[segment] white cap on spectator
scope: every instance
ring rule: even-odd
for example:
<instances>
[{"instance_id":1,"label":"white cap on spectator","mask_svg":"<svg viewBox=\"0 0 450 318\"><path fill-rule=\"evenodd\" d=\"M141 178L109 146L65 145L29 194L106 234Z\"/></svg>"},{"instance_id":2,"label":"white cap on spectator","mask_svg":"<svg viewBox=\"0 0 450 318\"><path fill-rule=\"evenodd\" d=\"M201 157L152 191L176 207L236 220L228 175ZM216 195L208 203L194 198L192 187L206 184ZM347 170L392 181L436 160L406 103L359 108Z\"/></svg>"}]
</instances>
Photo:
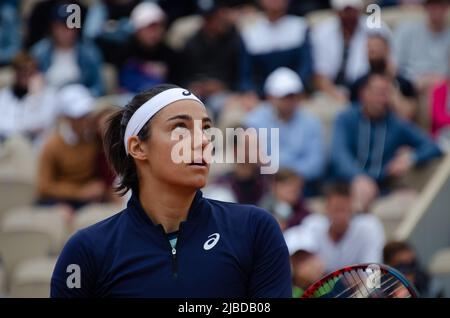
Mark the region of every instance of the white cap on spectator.
<instances>
[{"instance_id":1,"label":"white cap on spectator","mask_svg":"<svg viewBox=\"0 0 450 318\"><path fill-rule=\"evenodd\" d=\"M285 234L285 238L289 253L292 257L296 252L302 250L314 254L318 252L318 248L317 243L311 237L307 235L303 235L302 231L298 232L294 226L293 228L289 229Z\"/></svg>"},{"instance_id":2,"label":"white cap on spectator","mask_svg":"<svg viewBox=\"0 0 450 318\"><path fill-rule=\"evenodd\" d=\"M134 28L134 30L138 30L148 26L150 24L163 21L165 18L165 14L163 10L156 4L151 2L142 2L135 7L132 11L130 18L132 24Z\"/></svg>"},{"instance_id":3,"label":"white cap on spectator","mask_svg":"<svg viewBox=\"0 0 450 318\"><path fill-rule=\"evenodd\" d=\"M88 114L92 111L95 100L88 89L84 86L80 84L71 84L64 87L59 91L58 96L59 107L61 115L66 116L72 118L80 118Z\"/></svg>"},{"instance_id":4,"label":"white cap on spectator","mask_svg":"<svg viewBox=\"0 0 450 318\"><path fill-rule=\"evenodd\" d=\"M267 95L275 97L283 97L292 94L297 94L302 92L304 87L302 81L300 77L297 73L290 69L286 67L280 67L271 73L267 78L265 82L264 90Z\"/></svg>"},{"instance_id":5,"label":"white cap on spectator","mask_svg":"<svg viewBox=\"0 0 450 318\"><path fill-rule=\"evenodd\" d=\"M350 7L358 9L362 9L364 5L364 4L363 0L331 0L331 7L335 10L342 10L346 8L346 7Z\"/></svg>"}]
</instances>

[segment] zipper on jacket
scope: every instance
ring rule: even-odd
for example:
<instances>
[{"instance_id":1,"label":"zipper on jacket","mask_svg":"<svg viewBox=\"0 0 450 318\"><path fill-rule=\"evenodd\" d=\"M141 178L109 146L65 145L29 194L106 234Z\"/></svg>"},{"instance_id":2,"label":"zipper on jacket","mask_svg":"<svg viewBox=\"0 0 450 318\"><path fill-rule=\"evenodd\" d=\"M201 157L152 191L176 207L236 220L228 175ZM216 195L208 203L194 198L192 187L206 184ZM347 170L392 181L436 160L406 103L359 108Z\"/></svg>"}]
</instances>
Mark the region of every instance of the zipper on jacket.
<instances>
[{"instance_id":1,"label":"zipper on jacket","mask_svg":"<svg viewBox=\"0 0 450 318\"><path fill-rule=\"evenodd\" d=\"M178 274L178 266L177 251L177 247L179 243L179 241L181 230L181 223L178 230L178 232L177 241L174 248L168 239L168 243L170 247L172 262L172 273L174 278L177 278Z\"/></svg>"},{"instance_id":2,"label":"zipper on jacket","mask_svg":"<svg viewBox=\"0 0 450 318\"><path fill-rule=\"evenodd\" d=\"M174 278L176 278L178 274L177 253L176 255L177 252L175 247L172 247L172 270Z\"/></svg>"}]
</instances>

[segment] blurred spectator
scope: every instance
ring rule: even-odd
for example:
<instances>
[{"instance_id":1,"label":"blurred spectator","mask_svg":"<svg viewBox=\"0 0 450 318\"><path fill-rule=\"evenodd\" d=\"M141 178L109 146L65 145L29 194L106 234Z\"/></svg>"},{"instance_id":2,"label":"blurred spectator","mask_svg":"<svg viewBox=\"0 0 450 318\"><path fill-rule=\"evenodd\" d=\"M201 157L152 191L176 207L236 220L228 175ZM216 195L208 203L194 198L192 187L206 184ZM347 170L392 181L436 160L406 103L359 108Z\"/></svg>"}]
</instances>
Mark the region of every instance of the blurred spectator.
<instances>
[{"instance_id":1,"label":"blurred spectator","mask_svg":"<svg viewBox=\"0 0 450 318\"><path fill-rule=\"evenodd\" d=\"M413 167L441 155L441 152L431 139L416 126L401 119L390 110L389 93L391 89L391 78L383 74L370 74L361 85L360 92L359 105L348 110L338 116L335 123L331 153L332 172L340 179L352 182L357 206L362 211L367 211L370 204L376 197L380 191L379 186L385 193L389 188L389 181L405 174Z\"/></svg>"},{"instance_id":2,"label":"blurred spectator","mask_svg":"<svg viewBox=\"0 0 450 318\"><path fill-rule=\"evenodd\" d=\"M414 119L417 111L417 93L413 83L398 73L394 64L390 56L390 50L389 39L385 37L380 33L370 34L367 40L368 50L368 58L370 69L369 73L381 73L390 77L393 83L392 88L391 98L393 110L400 118L411 121ZM359 89L367 74L356 80L351 87L351 99L353 102L357 101Z\"/></svg>"},{"instance_id":3,"label":"blurred spectator","mask_svg":"<svg viewBox=\"0 0 450 318\"><path fill-rule=\"evenodd\" d=\"M398 270L405 275L405 276L416 288L421 298L429 298L444 297L443 289L438 282L429 275L422 267L413 248L406 242L399 241L397 242L393 242L387 243L383 250L383 255L384 263Z\"/></svg>"},{"instance_id":4,"label":"blurred spectator","mask_svg":"<svg viewBox=\"0 0 450 318\"><path fill-rule=\"evenodd\" d=\"M444 78L448 73L448 60L450 44L450 28L447 26L448 0L426 0L424 5L427 15L427 21L416 21L399 25L396 31L396 56L400 72L415 83L421 92L426 92L429 87Z\"/></svg>"},{"instance_id":5,"label":"blurred spectator","mask_svg":"<svg viewBox=\"0 0 450 318\"><path fill-rule=\"evenodd\" d=\"M61 87L69 83L80 83L89 88L93 95L97 96L103 94L104 87L101 72L102 59L99 51L93 44L79 40L79 30L75 28L67 28L66 21L69 14L66 10L67 5L60 5L52 8L52 13L51 36L40 41L32 47L31 52L38 61L39 69L44 72L47 83L52 86Z\"/></svg>"},{"instance_id":6,"label":"blurred spectator","mask_svg":"<svg viewBox=\"0 0 450 318\"><path fill-rule=\"evenodd\" d=\"M52 128L57 114L56 109L55 92L53 89L43 86L43 81L42 76L38 73L37 66L35 59L26 53L23 52L16 54L12 61L12 67L14 71L14 80L11 85L0 89L0 129L0 139L9 137L15 134L21 134L27 137L32 141L38 143L45 132Z\"/></svg>"},{"instance_id":7,"label":"blurred spectator","mask_svg":"<svg viewBox=\"0 0 450 318\"><path fill-rule=\"evenodd\" d=\"M431 132L443 149L450 150L450 100L449 96L450 84L450 71L446 79L440 81L433 86L430 92L430 103L431 125ZM450 53L449 55L449 65L450 63Z\"/></svg>"},{"instance_id":8,"label":"blurred spectator","mask_svg":"<svg viewBox=\"0 0 450 318\"><path fill-rule=\"evenodd\" d=\"M120 87L125 90L132 93L140 92L153 86L159 84L166 82L177 82L175 78L174 66L176 61L175 53L163 42L165 33L165 14L159 6L153 3L147 2L142 2L134 8L131 14L131 20L134 31L133 35L127 43L121 47L120 59L117 65L120 69L119 80Z\"/></svg>"},{"instance_id":9,"label":"blurred spectator","mask_svg":"<svg viewBox=\"0 0 450 318\"><path fill-rule=\"evenodd\" d=\"M264 14L242 28L241 34L243 41L243 45L240 64L241 64L240 77L240 89L243 91L256 91L258 94L263 95L263 85L268 75L276 69L280 67L287 67L292 69L302 78L306 85L309 83L312 73L312 64L311 51L308 26L307 21L303 18L286 14L290 0L258 0Z\"/></svg>"},{"instance_id":10,"label":"blurred spectator","mask_svg":"<svg viewBox=\"0 0 450 318\"><path fill-rule=\"evenodd\" d=\"M27 21L27 30L26 34L25 45L27 49L31 48L34 44L41 40L50 35L51 31L51 26L53 21L53 17L54 7L61 5L75 4L80 7L81 15L81 23L83 27L85 19L86 11L86 7L81 3L84 1L76 0L45 0L43 1L34 1L36 2L33 6L29 17Z\"/></svg>"},{"instance_id":11,"label":"blurred spectator","mask_svg":"<svg viewBox=\"0 0 450 318\"><path fill-rule=\"evenodd\" d=\"M396 6L401 5L417 5L422 3L424 1L422 0L379 0L375 2L382 7Z\"/></svg>"},{"instance_id":12,"label":"blurred spectator","mask_svg":"<svg viewBox=\"0 0 450 318\"><path fill-rule=\"evenodd\" d=\"M141 2L138 0L101 0L93 3L88 9L86 20L83 29L83 36L87 39L94 41L100 49L104 58L107 63L114 63L120 58L117 54L117 49L127 41L133 32L133 28L129 18L134 7Z\"/></svg>"},{"instance_id":13,"label":"blurred spectator","mask_svg":"<svg viewBox=\"0 0 450 318\"><path fill-rule=\"evenodd\" d=\"M181 59L183 62L183 75L181 81L183 86L188 87L196 93L196 95L204 98L225 90L232 90L236 89L238 74L238 64L240 44L240 38L238 33L233 25L231 9L224 0L212 0L210 1L199 1L200 12L203 17L203 24L200 30L193 35L187 42L181 54Z\"/></svg>"},{"instance_id":14,"label":"blurred spectator","mask_svg":"<svg viewBox=\"0 0 450 318\"><path fill-rule=\"evenodd\" d=\"M6 1L1 3L0 4L0 66L10 63L14 55L20 50L22 40L21 24L20 22L18 6L12 4Z\"/></svg>"},{"instance_id":15,"label":"blurred spectator","mask_svg":"<svg viewBox=\"0 0 450 318\"><path fill-rule=\"evenodd\" d=\"M202 190L205 197L226 201L247 204L261 205L263 198L270 192L270 181L267 175L260 174L260 165L258 161L251 163L251 153L257 153L258 149L258 141L256 135L246 134L241 126L241 130L236 130L236 134L230 135L233 139L232 143L233 147L234 164L232 166L232 170L224 175L217 178L209 185ZM238 151L245 151L243 161L239 163ZM240 148L240 140L244 142L244 146Z\"/></svg>"},{"instance_id":16,"label":"blurred spectator","mask_svg":"<svg viewBox=\"0 0 450 318\"><path fill-rule=\"evenodd\" d=\"M297 250L291 257L292 270L293 278L293 298L299 298L303 296L304 291L314 283L324 276L324 264L320 257L313 253L303 250Z\"/></svg>"},{"instance_id":17,"label":"blurred spectator","mask_svg":"<svg viewBox=\"0 0 450 318\"><path fill-rule=\"evenodd\" d=\"M245 125L248 127L261 128L268 128L268 141L271 137L271 128L275 128L279 129L279 154L272 154L273 157L279 155L279 161L280 167L284 167L292 169L307 181L311 181L320 177L323 171L325 158L322 131L321 125L318 119L304 109L299 106L302 100L303 85L301 80L297 73L287 68L283 67L277 69L267 77L264 89L268 100L255 109L248 113L245 119ZM267 147L270 154L270 142Z\"/></svg>"},{"instance_id":18,"label":"blurred spectator","mask_svg":"<svg viewBox=\"0 0 450 318\"><path fill-rule=\"evenodd\" d=\"M89 114L92 110L94 100L86 88L78 84L72 84L61 89L58 100L62 116L60 125L47 139L42 151L38 165L37 188L39 197L38 204L46 205L59 203L63 203L75 209L91 202L103 201L109 191L98 174L97 161L99 150L99 146L95 138L95 131L90 125Z\"/></svg>"},{"instance_id":19,"label":"blurred spectator","mask_svg":"<svg viewBox=\"0 0 450 318\"><path fill-rule=\"evenodd\" d=\"M296 15L304 16L312 12L312 11L319 10L327 9L330 7L329 4L329 0L290 0L289 3L289 12Z\"/></svg>"},{"instance_id":20,"label":"blurred spectator","mask_svg":"<svg viewBox=\"0 0 450 318\"><path fill-rule=\"evenodd\" d=\"M291 255L299 250L303 250L317 255L325 264L326 272L330 272L351 264L364 263L380 263L382 255L382 250L384 243L384 232L382 224L374 215L366 214L354 214L352 210L352 200L350 192L350 185L343 183L341 184L332 184L326 193L326 214L313 214L306 217L301 224L289 229L285 233L285 237L287 245Z\"/></svg>"},{"instance_id":21,"label":"blurred spectator","mask_svg":"<svg viewBox=\"0 0 450 318\"><path fill-rule=\"evenodd\" d=\"M293 226L300 224L302 221L309 213L305 206L303 199L303 190L304 182L300 176L293 170L282 168L275 174L272 186L272 192L262 201L261 206L273 214L283 231Z\"/></svg>"},{"instance_id":22,"label":"blurred spectator","mask_svg":"<svg viewBox=\"0 0 450 318\"><path fill-rule=\"evenodd\" d=\"M315 77L315 85L317 89L324 92L340 103L346 103L349 98L347 90L354 81L369 71L369 65L367 57L367 38L369 29L366 22L366 17L361 13L364 6L363 0L331 0L331 4L336 16L326 20L316 26L312 31L313 56ZM387 29L383 25L378 32L383 32Z\"/></svg>"},{"instance_id":23,"label":"blurred spectator","mask_svg":"<svg viewBox=\"0 0 450 318\"><path fill-rule=\"evenodd\" d=\"M177 0L158 0L157 2L162 9L167 13L167 24L169 25L177 19L184 16L192 15L197 13L198 6L198 0L185 0L181 1ZM203 0L203 2L209 2L209 0ZM229 0L230 3L235 0Z\"/></svg>"},{"instance_id":24,"label":"blurred spectator","mask_svg":"<svg viewBox=\"0 0 450 318\"><path fill-rule=\"evenodd\" d=\"M116 194L114 190L115 182L117 177L115 173L111 168L107 160L106 155L104 151L103 144L103 140L104 134L107 128L107 122L112 114L117 111L117 107L108 106L104 108L97 111L92 112L90 116L92 121L91 126L96 130L94 132L98 147L98 150L96 158L96 165L98 173L98 177L102 180L106 187L105 198L106 201L114 201L118 203L122 203L121 197Z\"/></svg>"}]
</instances>

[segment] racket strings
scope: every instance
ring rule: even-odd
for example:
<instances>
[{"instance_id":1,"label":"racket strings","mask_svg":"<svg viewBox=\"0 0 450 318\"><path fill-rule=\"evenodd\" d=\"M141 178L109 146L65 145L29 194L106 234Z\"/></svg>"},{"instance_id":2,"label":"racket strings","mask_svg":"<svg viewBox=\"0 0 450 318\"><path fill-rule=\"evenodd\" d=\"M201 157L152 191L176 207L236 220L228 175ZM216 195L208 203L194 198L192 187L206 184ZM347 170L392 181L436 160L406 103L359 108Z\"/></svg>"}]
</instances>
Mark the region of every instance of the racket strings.
<instances>
[{"instance_id":1,"label":"racket strings","mask_svg":"<svg viewBox=\"0 0 450 318\"><path fill-rule=\"evenodd\" d=\"M355 297L359 292L359 298L367 297L372 292L368 290L366 284L364 284L364 280L359 273L360 272L350 271L347 276L351 277L351 282L347 277L346 279L347 283L350 287L349 286L348 290L352 290L357 289L350 296L350 298L355 298ZM352 286L352 281L355 282ZM367 277L364 278L367 279ZM348 296L345 297L348 298ZM356 274L356 279L355 277Z\"/></svg>"},{"instance_id":2,"label":"racket strings","mask_svg":"<svg viewBox=\"0 0 450 318\"><path fill-rule=\"evenodd\" d=\"M341 274L341 279L345 279L345 283L348 287L337 295L333 296L335 298L355 298L357 295L360 299L366 297L377 291L380 291L387 294L388 297L393 295L402 288L406 289L394 276L385 274L380 276L380 281L384 277L388 277L388 279L384 280L380 285L375 288L367 286L368 285L363 282L367 282L369 278L369 275L361 270L360 272L353 271ZM388 290L395 286L397 286L390 292ZM412 296L408 293L408 297ZM347 295L345 294L350 293Z\"/></svg>"},{"instance_id":3,"label":"racket strings","mask_svg":"<svg viewBox=\"0 0 450 318\"><path fill-rule=\"evenodd\" d=\"M402 290L400 289L405 289L405 287L404 286L400 284L401 285L396 288L396 289L386 296L389 298L393 298L391 297L389 297L395 294L396 292ZM401 297L406 298L411 298L412 296L410 292L409 294L409 290L407 295L404 295Z\"/></svg>"},{"instance_id":4,"label":"racket strings","mask_svg":"<svg viewBox=\"0 0 450 318\"><path fill-rule=\"evenodd\" d=\"M364 274L360 273L363 271L359 269L358 273L358 277L356 285L360 286L362 285L366 289L366 293L359 292L361 297L366 297L372 294L376 289L377 288L370 288L370 291L368 288L367 284L363 283L366 282L369 280L369 275L365 273ZM350 298L354 298L358 291L357 291L353 294L351 294ZM378 278L381 280L382 275ZM382 286L382 284L380 284L380 289ZM351 285L350 290L353 288Z\"/></svg>"},{"instance_id":5,"label":"racket strings","mask_svg":"<svg viewBox=\"0 0 450 318\"><path fill-rule=\"evenodd\" d=\"M360 284L361 286L362 279L359 277L355 280L354 276L351 274L355 271L350 271L352 272L347 272L342 274L341 277L346 280L345 281L347 286L350 286L335 296L333 297L337 298L345 294L346 292L350 291L353 293L344 297L346 297L350 296L353 297L359 292L361 292L359 288ZM351 280L346 276L351 275ZM358 287L358 291L353 290L357 287ZM365 285L366 289L367 291L367 287Z\"/></svg>"},{"instance_id":6,"label":"racket strings","mask_svg":"<svg viewBox=\"0 0 450 318\"><path fill-rule=\"evenodd\" d=\"M374 291L381 290L382 292L386 291L382 287L393 280L396 282L390 286L388 286L388 288L398 283L398 281L396 281L395 277L390 277L390 278L381 284L379 288L371 288L371 289L366 295L362 295L362 297L366 297L373 293ZM356 292L352 294L348 296L346 297L348 298L354 298L357 292ZM366 285L365 285L362 280L361 282L357 284L362 285L366 287L366 289L367 289ZM349 289L351 290L355 286L351 286Z\"/></svg>"}]
</instances>

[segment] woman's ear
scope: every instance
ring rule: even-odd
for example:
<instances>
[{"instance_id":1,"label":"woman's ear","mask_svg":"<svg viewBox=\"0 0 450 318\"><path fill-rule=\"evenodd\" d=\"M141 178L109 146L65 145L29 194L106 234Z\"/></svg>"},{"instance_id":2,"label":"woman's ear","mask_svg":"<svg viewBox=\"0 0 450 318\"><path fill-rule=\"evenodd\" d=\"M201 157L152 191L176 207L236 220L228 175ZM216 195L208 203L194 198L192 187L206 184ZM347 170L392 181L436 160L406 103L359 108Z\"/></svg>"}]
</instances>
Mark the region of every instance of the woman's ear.
<instances>
[{"instance_id":1,"label":"woman's ear","mask_svg":"<svg viewBox=\"0 0 450 318\"><path fill-rule=\"evenodd\" d=\"M129 155L138 160L146 160L147 158L147 153L146 153L144 148L143 147L143 143L140 141L138 136L131 136L128 141L128 149Z\"/></svg>"}]
</instances>

